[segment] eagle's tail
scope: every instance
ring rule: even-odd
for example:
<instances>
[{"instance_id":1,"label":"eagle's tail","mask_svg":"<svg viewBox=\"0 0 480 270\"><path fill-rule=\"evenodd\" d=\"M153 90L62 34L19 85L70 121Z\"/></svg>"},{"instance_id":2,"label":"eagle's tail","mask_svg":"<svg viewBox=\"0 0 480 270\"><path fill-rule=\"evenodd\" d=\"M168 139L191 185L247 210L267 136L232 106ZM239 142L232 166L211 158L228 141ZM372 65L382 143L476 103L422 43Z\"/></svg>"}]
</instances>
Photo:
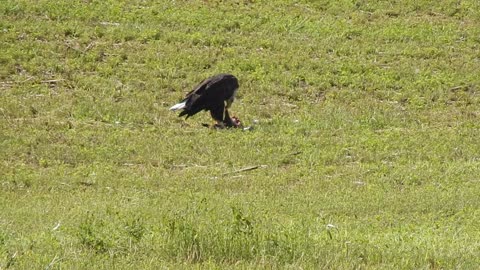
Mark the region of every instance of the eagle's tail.
<instances>
[{"instance_id":1,"label":"eagle's tail","mask_svg":"<svg viewBox=\"0 0 480 270\"><path fill-rule=\"evenodd\" d=\"M186 107L186 101L176 104L169 109L170 110L174 111L178 110L183 109Z\"/></svg>"}]
</instances>

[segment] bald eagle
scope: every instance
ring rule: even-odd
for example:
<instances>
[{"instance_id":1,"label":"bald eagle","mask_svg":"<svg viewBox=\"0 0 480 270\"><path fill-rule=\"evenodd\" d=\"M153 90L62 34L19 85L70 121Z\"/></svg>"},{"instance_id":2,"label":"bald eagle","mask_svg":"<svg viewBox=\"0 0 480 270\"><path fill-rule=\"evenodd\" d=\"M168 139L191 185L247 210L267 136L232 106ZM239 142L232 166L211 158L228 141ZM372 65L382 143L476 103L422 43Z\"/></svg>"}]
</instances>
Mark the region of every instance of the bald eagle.
<instances>
[{"instance_id":1,"label":"bald eagle","mask_svg":"<svg viewBox=\"0 0 480 270\"><path fill-rule=\"evenodd\" d=\"M215 126L218 127L237 127L241 124L237 117L230 117L228 110L232 104L239 86L238 80L234 75L228 74L219 74L204 80L191 91L186 96L180 103L176 104L169 109L173 111L183 110L179 115L180 117L186 115L186 119L194 115L203 110L209 111L213 119L217 122Z\"/></svg>"}]
</instances>

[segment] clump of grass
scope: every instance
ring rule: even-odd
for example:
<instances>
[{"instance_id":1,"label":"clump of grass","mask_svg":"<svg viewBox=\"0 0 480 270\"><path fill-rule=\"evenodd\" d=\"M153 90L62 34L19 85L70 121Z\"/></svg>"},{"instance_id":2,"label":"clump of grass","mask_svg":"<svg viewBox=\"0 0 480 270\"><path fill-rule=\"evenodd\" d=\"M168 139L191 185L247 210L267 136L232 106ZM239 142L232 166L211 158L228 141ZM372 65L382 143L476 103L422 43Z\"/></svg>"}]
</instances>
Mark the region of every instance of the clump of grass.
<instances>
[{"instance_id":1,"label":"clump of grass","mask_svg":"<svg viewBox=\"0 0 480 270\"><path fill-rule=\"evenodd\" d=\"M164 249L169 252L171 257L175 257L179 262L188 261L193 263L214 262L219 264L232 263L240 261L264 260L272 264L272 258L280 259L279 264L292 264L298 262L305 254L313 255L315 241L304 236L309 232L300 226L294 226L275 229L275 225L269 224L263 219L250 216L237 207L232 207L230 217L205 221L203 215L197 217L192 213L182 216L175 216L166 220L165 237L168 241Z\"/></svg>"},{"instance_id":2,"label":"clump of grass","mask_svg":"<svg viewBox=\"0 0 480 270\"><path fill-rule=\"evenodd\" d=\"M104 216L99 216L89 212L86 217L79 223L77 231L77 237L80 243L87 251L91 251L95 254L113 256L121 256L130 253L135 253L143 238L148 232L148 231L141 217L133 215L133 217L123 217L116 213L111 213Z\"/></svg>"}]
</instances>

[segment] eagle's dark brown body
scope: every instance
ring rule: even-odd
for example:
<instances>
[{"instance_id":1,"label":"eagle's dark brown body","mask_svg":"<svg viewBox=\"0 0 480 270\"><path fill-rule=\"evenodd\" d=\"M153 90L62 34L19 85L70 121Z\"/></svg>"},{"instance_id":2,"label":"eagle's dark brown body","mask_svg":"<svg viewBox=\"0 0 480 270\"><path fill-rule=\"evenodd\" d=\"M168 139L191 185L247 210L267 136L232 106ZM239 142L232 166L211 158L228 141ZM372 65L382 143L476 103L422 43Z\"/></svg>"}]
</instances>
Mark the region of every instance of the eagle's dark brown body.
<instances>
[{"instance_id":1,"label":"eagle's dark brown body","mask_svg":"<svg viewBox=\"0 0 480 270\"><path fill-rule=\"evenodd\" d=\"M203 110L209 111L213 119L228 126L232 126L236 125L232 121L228 112L228 109L234 101L235 95L239 85L237 78L230 74L219 74L205 80L188 93L184 99L179 103L169 108L172 110L183 110L178 116L186 116L186 119L194 115Z\"/></svg>"}]
</instances>

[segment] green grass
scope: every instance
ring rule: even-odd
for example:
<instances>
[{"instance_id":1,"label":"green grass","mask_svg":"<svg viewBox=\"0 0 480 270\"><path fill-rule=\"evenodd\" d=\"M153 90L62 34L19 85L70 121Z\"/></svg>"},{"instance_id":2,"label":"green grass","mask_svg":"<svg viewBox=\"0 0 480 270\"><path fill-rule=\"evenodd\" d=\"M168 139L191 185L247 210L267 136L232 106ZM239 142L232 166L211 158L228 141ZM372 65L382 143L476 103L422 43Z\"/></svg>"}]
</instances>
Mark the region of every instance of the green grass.
<instances>
[{"instance_id":1,"label":"green grass","mask_svg":"<svg viewBox=\"0 0 480 270\"><path fill-rule=\"evenodd\" d=\"M480 4L475 0L453 1L226 1L2 1L0 11L0 269L142 269L183 268L400 269L476 269L480 263L480 143ZM247 125L254 125L253 131L206 129L200 123L212 123L206 112L184 121L167 109L204 78L220 72L234 73L242 86L231 111ZM255 170L234 172L250 166L260 166Z\"/></svg>"}]
</instances>

